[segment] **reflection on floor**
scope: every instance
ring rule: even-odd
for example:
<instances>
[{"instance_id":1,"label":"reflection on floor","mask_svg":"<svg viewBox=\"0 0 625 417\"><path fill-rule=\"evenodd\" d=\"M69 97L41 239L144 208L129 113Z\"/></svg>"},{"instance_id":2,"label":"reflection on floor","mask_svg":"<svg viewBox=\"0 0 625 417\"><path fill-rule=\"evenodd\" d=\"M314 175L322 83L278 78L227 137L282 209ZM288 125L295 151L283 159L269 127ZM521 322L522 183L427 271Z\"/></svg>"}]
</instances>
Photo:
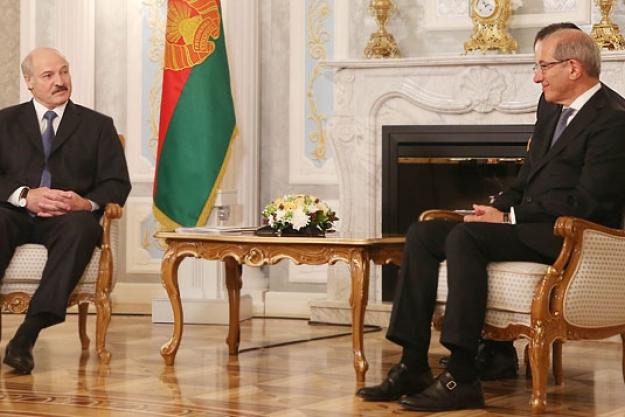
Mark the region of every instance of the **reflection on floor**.
<instances>
[{"instance_id":1,"label":"reflection on floor","mask_svg":"<svg viewBox=\"0 0 625 417\"><path fill-rule=\"evenodd\" d=\"M110 366L100 366L93 350L81 355L76 316L69 316L66 323L43 332L35 349L35 370L31 376L14 375L4 364L1 371L0 416L134 416L223 416L328 417L404 415L421 416L429 414L404 411L395 403L364 403L352 396L356 386L353 372L349 328L336 326L312 326L301 320L255 319L242 323L242 349L250 349L236 358L229 357L225 343L227 327L186 325L175 367L165 367L158 349L171 336L172 325L152 325L149 316L113 316L107 343L113 355ZM623 383L620 343L572 342L564 346L565 386L555 387L550 380L547 416L625 416L625 387ZM530 416L529 400L530 390L528 381L521 375L518 379L484 383L487 409L443 414L457 416ZM384 339L383 330L365 334L365 347L370 366L368 382L377 382L399 357L400 350ZM2 351L23 317L4 314L2 318L3 330ZM434 334L431 361L434 365L443 352ZM296 340L309 340L304 342L289 344Z\"/></svg>"}]
</instances>

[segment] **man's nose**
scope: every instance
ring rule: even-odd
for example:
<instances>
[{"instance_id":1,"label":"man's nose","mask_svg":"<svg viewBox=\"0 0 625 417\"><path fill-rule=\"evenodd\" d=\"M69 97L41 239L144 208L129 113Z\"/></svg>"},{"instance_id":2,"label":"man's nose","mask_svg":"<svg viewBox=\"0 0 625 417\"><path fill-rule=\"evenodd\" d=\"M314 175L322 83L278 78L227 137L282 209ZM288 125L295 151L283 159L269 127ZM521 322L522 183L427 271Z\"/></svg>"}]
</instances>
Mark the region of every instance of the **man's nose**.
<instances>
[{"instance_id":1,"label":"man's nose","mask_svg":"<svg viewBox=\"0 0 625 417\"><path fill-rule=\"evenodd\" d=\"M56 86L62 86L65 84L63 78L60 74L55 74L53 78L54 84Z\"/></svg>"},{"instance_id":2,"label":"man's nose","mask_svg":"<svg viewBox=\"0 0 625 417\"><path fill-rule=\"evenodd\" d=\"M541 83L543 79L543 75L541 71L534 71L533 78L533 82L536 83Z\"/></svg>"}]
</instances>

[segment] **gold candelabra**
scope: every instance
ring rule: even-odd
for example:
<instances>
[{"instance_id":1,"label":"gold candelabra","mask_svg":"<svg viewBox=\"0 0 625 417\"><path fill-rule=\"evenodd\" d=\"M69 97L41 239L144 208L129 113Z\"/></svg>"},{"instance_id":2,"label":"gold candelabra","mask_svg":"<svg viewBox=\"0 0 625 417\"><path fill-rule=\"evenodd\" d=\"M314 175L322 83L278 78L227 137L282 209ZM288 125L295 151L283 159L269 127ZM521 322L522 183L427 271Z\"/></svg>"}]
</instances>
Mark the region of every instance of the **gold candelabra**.
<instances>
[{"instance_id":1,"label":"gold candelabra","mask_svg":"<svg viewBox=\"0 0 625 417\"><path fill-rule=\"evenodd\" d=\"M371 0L368 7L370 14L375 17L378 26L378 30L370 35L370 38L364 53L367 58L396 58L400 56L400 53L393 35L386 30L386 24L392 13L396 10L396 6L393 0Z\"/></svg>"},{"instance_id":2,"label":"gold candelabra","mask_svg":"<svg viewBox=\"0 0 625 417\"><path fill-rule=\"evenodd\" d=\"M625 49L625 40L620 32L618 25L612 22L610 15L614 0L595 0L595 2L599 8L602 15L602 20L598 23L593 25L591 35L600 48L604 48L612 50L620 50Z\"/></svg>"}]
</instances>

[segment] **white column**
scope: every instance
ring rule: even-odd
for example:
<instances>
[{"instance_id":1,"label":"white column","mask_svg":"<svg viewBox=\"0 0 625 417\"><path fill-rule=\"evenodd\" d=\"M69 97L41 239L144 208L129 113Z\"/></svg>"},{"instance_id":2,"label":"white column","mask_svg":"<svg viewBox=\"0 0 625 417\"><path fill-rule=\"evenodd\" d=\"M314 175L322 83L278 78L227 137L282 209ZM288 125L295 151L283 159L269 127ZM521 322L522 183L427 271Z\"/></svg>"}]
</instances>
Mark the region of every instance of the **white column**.
<instances>
[{"instance_id":1,"label":"white column","mask_svg":"<svg viewBox=\"0 0 625 417\"><path fill-rule=\"evenodd\" d=\"M233 188L237 190L238 200L237 222L241 225L257 225L260 217L259 198L259 98L260 91L259 44L259 0L230 0L222 2L226 37L239 135L235 149L235 158L231 161L230 173L238 172L232 182ZM252 295L254 315L264 315L264 295L268 288L268 280L259 268L243 267L243 293Z\"/></svg>"}]
</instances>

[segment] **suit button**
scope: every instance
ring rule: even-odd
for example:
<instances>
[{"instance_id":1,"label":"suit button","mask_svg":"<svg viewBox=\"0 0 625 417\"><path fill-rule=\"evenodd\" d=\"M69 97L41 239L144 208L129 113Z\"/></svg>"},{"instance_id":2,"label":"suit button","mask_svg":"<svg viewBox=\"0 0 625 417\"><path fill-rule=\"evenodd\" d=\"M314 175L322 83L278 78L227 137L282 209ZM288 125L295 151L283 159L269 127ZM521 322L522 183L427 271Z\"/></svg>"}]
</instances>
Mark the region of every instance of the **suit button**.
<instances>
[{"instance_id":1,"label":"suit button","mask_svg":"<svg viewBox=\"0 0 625 417\"><path fill-rule=\"evenodd\" d=\"M526 199L525 199L527 203L532 203L533 200L532 197L526 197Z\"/></svg>"}]
</instances>

